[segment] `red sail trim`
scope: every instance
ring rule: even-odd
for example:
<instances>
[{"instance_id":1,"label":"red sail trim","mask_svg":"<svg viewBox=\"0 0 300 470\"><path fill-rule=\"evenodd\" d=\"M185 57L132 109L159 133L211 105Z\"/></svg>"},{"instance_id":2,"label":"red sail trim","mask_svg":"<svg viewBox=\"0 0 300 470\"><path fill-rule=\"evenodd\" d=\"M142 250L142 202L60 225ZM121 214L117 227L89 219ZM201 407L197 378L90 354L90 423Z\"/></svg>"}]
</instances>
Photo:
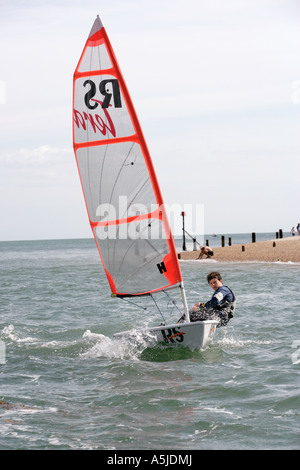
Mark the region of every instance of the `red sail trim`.
<instances>
[{"instance_id":1,"label":"red sail trim","mask_svg":"<svg viewBox=\"0 0 300 470\"><path fill-rule=\"evenodd\" d=\"M101 30L96 33L90 38L88 39L87 44L90 47L96 47L100 45L105 43L105 42L104 38L100 37Z\"/></svg>"},{"instance_id":2,"label":"red sail trim","mask_svg":"<svg viewBox=\"0 0 300 470\"><path fill-rule=\"evenodd\" d=\"M165 256L163 260L166 270L167 271L163 272L164 275L170 284L171 285L178 283L182 281L181 276L181 274L179 279L177 273L177 267L174 259L170 251L170 253Z\"/></svg>"},{"instance_id":3,"label":"red sail trim","mask_svg":"<svg viewBox=\"0 0 300 470\"><path fill-rule=\"evenodd\" d=\"M76 78L78 73L84 73L82 72L78 72L79 69L83 58L88 47L96 47L102 44L105 44L105 39L102 34L103 26L101 29L97 31L94 35L87 39L87 40L81 55L77 66L74 75ZM97 71L91 71L87 73L93 74L95 72L99 72Z\"/></svg>"},{"instance_id":4,"label":"red sail trim","mask_svg":"<svg viewBox=\"0 0 300 470\"><path fill-rule=\"evenodd\" d=\"M137 135L133 135L129 137L124 137L105 139L97 141L85 142L78 143L74 142L73 146L75 150L82 148L97 146L103 145L107 145L113 143L132 142L139 143L139 141Z\"/></svg>"},{"instance_id":5,"label":"red sail trim","mask_svg":"<svg viewBox=\"0 0 300 470\"><path fill-rule=\"evenodd\" d=\"M104 36L103 34L104 28L102 25L102 28L97 31L94 35L90 36L87 41L87 46L93 47L97 47L97 46L105 43L106 41Z\"/></svg>"},{"instance_id":6,"label":"red sail trim","mask_svg":"<svg viewBox=\"0 0 300 470\"><path fill-rule=\"evenodd\" d=\"M117 77L116 73L113 68L108 68L110 69L97 70L93 70L89 71L81 72L78 71L74 73L74 76L77 80L77 78L86 77L96 76L107 75L112 75L116 77Z\"/></svg>"},{"instance_id":7,"label":"red sail trim","mask_svg":"<svg viewBox=\"0 0 300 470\"><path fill-rule=\"evenodd\" d=\"M116 225L123 224L128 224L134 221L139 221L149 219L162 219L161 210L162 209L158 208L156 210L150 213L142 214L129 217L128 218L99 221L96 222L90 221L91 227L93 228L98 226L101 227Z\"/></svg>"}]
</instances>

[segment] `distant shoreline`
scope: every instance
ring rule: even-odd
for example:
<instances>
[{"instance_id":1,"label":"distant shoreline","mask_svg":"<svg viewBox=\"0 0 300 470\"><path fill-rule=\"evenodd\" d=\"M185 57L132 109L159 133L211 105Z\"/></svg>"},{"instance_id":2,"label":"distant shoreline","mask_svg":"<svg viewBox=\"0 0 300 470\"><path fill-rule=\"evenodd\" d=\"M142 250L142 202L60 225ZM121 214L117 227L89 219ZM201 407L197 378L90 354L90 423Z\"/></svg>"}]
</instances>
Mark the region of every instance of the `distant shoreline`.
<instances>
[{"instance_id":1,"label":"distant shoreline","mask_svg":"<svg viewBox=\"0 0 300 470\"><path fill-rule=\"evenodd\" d=\"M268 240L259 242L212 248L214 254L210 259L217 261L244 261L287 262L300 262L300 236L292 236L292 237ZM184 260L195 260L198 258L200 251L184 251L179 253L179 259Z\"/></svg>"}]
</instances>

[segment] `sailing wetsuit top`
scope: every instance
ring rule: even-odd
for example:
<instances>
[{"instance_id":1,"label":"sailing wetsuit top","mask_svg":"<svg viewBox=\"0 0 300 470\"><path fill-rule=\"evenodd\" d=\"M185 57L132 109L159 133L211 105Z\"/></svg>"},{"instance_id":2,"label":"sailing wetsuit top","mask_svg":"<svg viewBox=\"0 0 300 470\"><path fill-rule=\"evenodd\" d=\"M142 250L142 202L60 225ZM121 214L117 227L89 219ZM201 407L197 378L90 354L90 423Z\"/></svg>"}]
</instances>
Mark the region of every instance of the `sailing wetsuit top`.
<instances>
[{"instance_id":1,"label":"sailing wetsuit top","mask_svg":"<svg viewBox=\"0 0 300 470\"><path fill-rule=\"evenodd\" d=\"M234 314L236 301L233 292L226 286L222 285L216 290L211 299L211 300L205 303L204 308L207 311L211 311L218 312L218 316L220 321L220 326L226 325L231 318L232 318Z\"/></svg>"},{"instance_id":2,"label":"sailing wetsuit top","mask_svg":"<svg viewBox=\"0 0 300 470\"><path fill-rule=\"evenodd\" d=\"M205 303L205 307L215 308L219 309L223 307L225 303L225 302L232 303L236 300L235 299L233 292L226 286L221 285L217 290L216 290L211 299L211 300Z\"/></svg>"},{"instance_id":3,"label":"sailing wetsuit top","mask_svg":"<svg viewBox=\"0 0 300 470\"><path fill-rule=\"evenodd\" d=\"M190 321L201 321L211 319L219 319L219 326L225 326L228 322L234 315L235 305L236 301L233 292L226 286L221 285L215 292L212 297L210 301L206 302L205 304L201 304L198 311L190 311Z\"/></svg>"}]
</instances>

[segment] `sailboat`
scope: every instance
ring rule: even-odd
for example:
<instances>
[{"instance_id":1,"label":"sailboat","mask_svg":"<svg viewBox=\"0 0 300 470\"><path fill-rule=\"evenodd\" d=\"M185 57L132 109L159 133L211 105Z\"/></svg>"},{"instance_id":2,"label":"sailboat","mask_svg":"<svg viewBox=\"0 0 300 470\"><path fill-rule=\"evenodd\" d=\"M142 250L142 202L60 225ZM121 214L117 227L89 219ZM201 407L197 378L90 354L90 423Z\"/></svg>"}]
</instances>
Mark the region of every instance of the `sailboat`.
<instances>
[{"instance_id":1,"label":"sailboat","mask_svg":"<svg viewBox=\"0 0 300 470\"><path fill-rule=\"evenodd\" d=\"M190 323L189 312L182 276L166 210L149 151L124 79L105 29L98 15L93 25L74 73L73 98L73 146L90 224L113 298L134 301L150 296L162 315L163 321L160 325L147 328L147 333L155 337L158 342L198 349L204 348L212 339L218 322L213 320ZM186 315L183 323L166 320L157 302L158 294L165 294L178 311L177 315ZM130 332L115 333L115 337L125 338ZM172 297L175 291L179 294L179 305Z\"/></svg>"}]
</instances>

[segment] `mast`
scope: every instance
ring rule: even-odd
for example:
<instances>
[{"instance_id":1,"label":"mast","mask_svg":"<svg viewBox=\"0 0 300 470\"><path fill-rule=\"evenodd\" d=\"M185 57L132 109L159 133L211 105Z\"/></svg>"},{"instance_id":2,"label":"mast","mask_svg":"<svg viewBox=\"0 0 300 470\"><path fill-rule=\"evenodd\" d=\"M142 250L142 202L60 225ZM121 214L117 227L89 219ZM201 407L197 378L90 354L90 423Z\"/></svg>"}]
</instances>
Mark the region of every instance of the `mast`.
<instances>
[{"instance_id":1,"label":"mast","mask_svg":"<svg viewBox=\"0 0 300 470\"><path fill-rule=\"evenodd\" d=\"M184 308L185 320L188 324L190 322L189 311L186 296L185 290L183 282L181 283L182 295L182 300Z\"/></svg>"}]
</instances>

